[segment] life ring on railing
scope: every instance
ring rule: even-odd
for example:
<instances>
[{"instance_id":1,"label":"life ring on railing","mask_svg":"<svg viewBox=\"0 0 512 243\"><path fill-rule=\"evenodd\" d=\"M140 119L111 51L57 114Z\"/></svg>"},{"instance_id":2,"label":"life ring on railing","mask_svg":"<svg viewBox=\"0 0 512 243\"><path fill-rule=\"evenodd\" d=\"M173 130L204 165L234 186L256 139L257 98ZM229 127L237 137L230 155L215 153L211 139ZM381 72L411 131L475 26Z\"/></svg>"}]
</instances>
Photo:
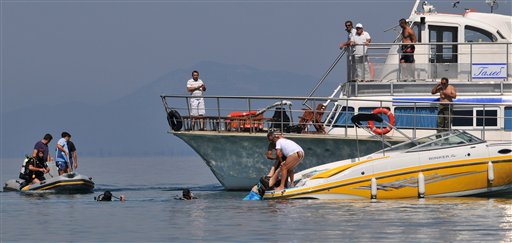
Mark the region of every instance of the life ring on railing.
<instances>
[{"instance_id":1,"label":"life ring on railing","mask_svg":"<svg viewBox=\"0 0 512 243\"><path fill-rule=\"evenodd\" d=\"M168 111L167 115L167 119L169 124L172 129L172 130L177 131L181 130L183 126L182 118L178 111L172 109Z\"/></svg>"},{"instance_id":2,"label":"life ring on railing","mask_svg":"<svg viewBox=\"0 0 512 243\"><path fill-rule=\"evenodd\" d=\"M376 115L383 114L387 115L389 120L389 123L390 125L382 129L378 128L375 127L374 121L368 121L368 125L371 131L376 134L379 135L383 135L389 133L392 129L395 124L395 118L392 112L388 109L380 107L373 110L372 113Z\"/></svg>"}]
</instances>

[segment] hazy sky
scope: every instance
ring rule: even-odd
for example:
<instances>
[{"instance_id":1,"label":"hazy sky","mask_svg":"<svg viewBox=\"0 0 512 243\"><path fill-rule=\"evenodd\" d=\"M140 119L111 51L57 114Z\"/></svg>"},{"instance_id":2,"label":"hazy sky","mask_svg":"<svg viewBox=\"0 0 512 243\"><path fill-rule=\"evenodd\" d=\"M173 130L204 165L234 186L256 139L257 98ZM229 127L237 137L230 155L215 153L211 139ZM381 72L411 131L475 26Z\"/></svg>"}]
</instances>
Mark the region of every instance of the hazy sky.
<instances>
[{"instance_id":1,"label":"hazy sky","mask_svg":"<svg viewBox=\"0 0 512 243\"><path fill-rule=\"evenodd\" d=\"M36 104L57 104L68 101L76 101L93 104L97 104L118 98L133 91L175 69L184 68L205 60L227 63L248 65L264 69L283 70L320 77L339 52L338 45L345 37L343 22L348 19L363 23L372 36L373 42L388 42L394 39L395 33L382 31L397 24L398 19L409 16L414 1L408 0L382 1L378 0L336 1L309 0L299 1L215 1L174 1L170 0L144 1L97 1L48 1L0 0L1 22L1 87L1 109L5 112ZM483 12L489 12L489 7L481 0L463 0L457 9L451 9L452 1L430 1L441 11L462 13L464 8L471 7ZM511 14L511 1L500 0L497 12ZM169 82L185 82L182 80L169 80Z\"/></svg>"}]
</instances>

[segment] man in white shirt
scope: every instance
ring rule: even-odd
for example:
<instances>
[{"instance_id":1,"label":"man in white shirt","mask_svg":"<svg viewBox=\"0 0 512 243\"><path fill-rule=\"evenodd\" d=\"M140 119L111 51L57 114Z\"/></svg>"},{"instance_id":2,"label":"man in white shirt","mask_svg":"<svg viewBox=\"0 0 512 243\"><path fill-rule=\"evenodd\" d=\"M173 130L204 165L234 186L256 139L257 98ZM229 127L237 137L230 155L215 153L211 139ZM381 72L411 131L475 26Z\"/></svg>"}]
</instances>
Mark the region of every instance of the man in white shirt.
<instances>
[{"instance_id":1,"label":"man in white shirt","mask_svg":"<svg viewBox=\"0 0 512 243\"><path fill-rule=\"evenodd\" d=\"M368 59L366 55L367 47L371 43L371 38L368 32L364 31L363 26L360 22L356 26L356 34L351 36L351 45L355 45L353 54L354 56L353 60L352 67L355 68L355 72L353 72L355 80L369 80L370 78L368 62Z\"/></svg>"},{"instance_id":2,"label":"man in white shirt","mask_svg":"<svg viewBox=\"0 0 512 243\"><path fill-rule=\"evenodd\" d=\"M276 153L279 160L284 156L286 157L286 160L281 162L281 167L277 170L281 172L281 180L279 186L275 188L276 191L285 189L285 183L289 176L290 180L290 187L294 187L294 168L303 160L304 156L304 152L302 148L296 143L291 140L278 136L274 132L270 132L266 135L269 142L274 142L276 145ZM276 172L271 178L269 182L270 187L274 185L277 181L279 172Z\"/></svg>"},{"instance_id":3,"label":"man in white shirt","mask_svg":"<svg viewBox=\"0 0 512 243\"><path fill-rule=\"evenodd\" d=\"M58 174L61 175L65 173L69 173L70 172L70 168L68 163L69 161L69 152L68 148L67 143L71 137L71 135L67 132L62 132L61 135L62 138L57 142L56 157L56 166L58 169Z\"/></svg>"},{"instance_id":4,"label":"man in white shirt","mask_svg":"<svg viewBox=\"0 0 512 243\"><path fill-rule=\"evenodd\" d=\"M192 79L188 80L187 85L187 91L191 93L192 96L197 96L197 98L190 98L190 113L192 120L191 128L194 129L195 125L195 117L200 116L204 116L205 110L204 99L200 96L202 96L204 91L206 91L206 87L201 79L199 79L199 72L195 70L192 73ZM200 126L200 130L204 130L204 121L205 120L201 119Z\"/></svg>"}]
</instances>

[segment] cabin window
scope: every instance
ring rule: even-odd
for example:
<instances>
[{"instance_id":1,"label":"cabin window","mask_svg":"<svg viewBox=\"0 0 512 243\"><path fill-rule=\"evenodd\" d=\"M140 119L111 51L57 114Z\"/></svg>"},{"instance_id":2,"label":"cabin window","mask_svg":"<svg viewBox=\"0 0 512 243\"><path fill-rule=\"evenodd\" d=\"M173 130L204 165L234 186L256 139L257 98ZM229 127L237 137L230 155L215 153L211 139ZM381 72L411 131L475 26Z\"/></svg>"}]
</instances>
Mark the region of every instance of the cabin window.
<instances>
[{"instance_id":1,"label":"cabin window","mask_svg":"<svg viewBox=\"0 0 512 243\"><path fill-rule=\"evenodd\" d=\"M491 33L482 29L471 26L465 26L465 41L468 42L495 42L497 41L497 37Z\"/></svg>"},{"instance_id":2,"label":"cabin window","mask_svg":"<svg viewBox=\"0 0 512 243\"><path fill-rule=\"evenodd\" d=\"M512 131L512 107L505 107L504 127L505 130Z\"/></svg>"},{"instance_id":3,"label":"cabin window","mask_svg":"<svg viewBox=\"0 0 512 243\"><path fill-rule=\"evenodd\" d=\"M416 112L413 107L397 107L395 109L396 127L401 128L437 128L437 116L438 108L434 107L416 107Z\"/></svg>"},{"instance_id":4,"label":"cabin window","mask_svg":"<svg viewBox=\"0 0 512 243\"><path fill-rule=\"evenodd\" d=\"M412 27L414 32L415 32L417 40L417 43L422 43L421 32L421 26L420 22L415 22Z\"/></svg>"},{"instance_id":5,"label":"cabin window","mask_svg":"<svg viewBox=\"0 0 512 243\"><path fill-rule=\"evenodd\" d=\"M453 113L452 126L463 127L473 127L473 111L472 109L470 110L454 110Z\"/></svg>"},{"instance_id":6,"label":"cabin window","mask_svg":"<svg viewBox=\"0 0 512 243\"><path fill-rule=\"evenodd\" d=\"M496 109L488 109L482 110L484 109L480 110L476 110L476 126L479 127L489 127L497 127L498 125L498 110Z\"/></svg>"},{"instance_id":7,"label":"cabin window","mask_svg":"<svg viewBox=\"0 0 512 243\"><path fill-rule=\"evenodd\" d=\"M352 127L353 125L351 121L351 119L354 114L354 109L353 107L349 107L343 106L339 112L339 113L335 119L336 119L333 125L335 127L346 127L344 126ZM339 107L340 106L336 106L336 112L333 113L336 114ZM333 118L329 119L332 121ZM328 125L330 122L329 120Z\"/></svg>"},{"instance_id":8,"label":"cabin window","mask_svg":"<svg viewBox=\"0 0 512 243\"><path fill-rule=\"evenodd\" d=\"M483 108L476 108L474 109L469 109L461 110L455 109L453 112L454 118L453 116L453 121L452 125L455 127L463 127L480 128L484 127L484 123L486 128L495 128L499 127L498 117L499 113L498 108L485 108L485 112Z\"/></svg>"}]
</instances>

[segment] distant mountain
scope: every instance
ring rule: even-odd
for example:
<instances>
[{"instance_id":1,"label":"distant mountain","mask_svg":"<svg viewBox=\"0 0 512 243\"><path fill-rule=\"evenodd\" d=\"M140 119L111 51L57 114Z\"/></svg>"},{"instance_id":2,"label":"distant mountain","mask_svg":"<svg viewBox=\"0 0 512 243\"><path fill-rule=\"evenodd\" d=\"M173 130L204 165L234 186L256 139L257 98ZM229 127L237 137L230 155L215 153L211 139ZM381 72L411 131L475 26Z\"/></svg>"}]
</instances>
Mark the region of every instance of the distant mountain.
<instances>
[{"instance_id":1,"label":"distant mountain","mask_svg":"<svg viewBox=\"0 0 512 243\"><path fill-rule=\"evenodd\" d=\"M30 153L35 142L41 139L44 134L48 132L54 136L50 150L54 151L56 142L63 130L70 132L81 156L154 156L158 155L173 156L194 153L187 145L168 133L169 129L160 96L162 94L176 94L189 95L186 91L186 81L190 78L192 70L199 70L203 80L208 88L205 95L292 96L306 96L319 78L282 71L262 70L242 65L232 65L213 62L202 62L189 68L171 71L160 78L133 93L115 101L99 106L92 106L80 103L66 103L51 107L36 105L34 107L1 114L3 130L1 147L4 157L21 157L26 153ZM328 94L334 87L328 87ZM215 105L207 103L207 108ZM94 99L93 93L90 99Z\"/></svg>"}]
</instances>

